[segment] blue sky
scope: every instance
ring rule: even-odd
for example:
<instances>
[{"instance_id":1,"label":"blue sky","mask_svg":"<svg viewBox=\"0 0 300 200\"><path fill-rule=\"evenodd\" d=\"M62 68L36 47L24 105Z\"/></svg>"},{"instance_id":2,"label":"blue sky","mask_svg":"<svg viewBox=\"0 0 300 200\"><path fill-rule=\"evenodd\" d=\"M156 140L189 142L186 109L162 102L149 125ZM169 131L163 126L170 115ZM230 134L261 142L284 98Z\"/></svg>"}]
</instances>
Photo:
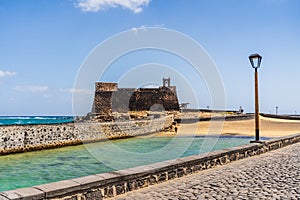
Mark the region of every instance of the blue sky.
<instances>
[{"instance_id":1,"label":"blue sky","mask_svg":"<svg viewBox=\"0 0 300 200\"><path fill-rule=\"evenodd\" d=\"M226 109L238 109L241 104L247 113L254 111L253 71L248 60L249 54L259 52L263 57L262 65L259 71L260 97L260 112L274 113L277 105L280 113L300 113L300 94L297 89L300 84L300 2L296 0L223 0L116 0L25 0L0 0L0 115L72 115L72 93L78 70L85 59L97 45L113 35L128 30L141 27L159 27L176 30L183 33L192 38L204 48L216 65L222 78L226 96ZM133 66L153 61L157 62L166 59L169 55L154 53L144 52L143 56L130 54L127 60L117 62L114 69L110 75L105 77L107 81L117 81L113 74L118 72L118 66L127 65ZM204 79L199 87L199 105L202 109L211 104ZM147 72L146 74L140 73L139 79L153 76L153 82L160 83L161 77L155 73ZM181 61L175 58L167 64L179 67L184 66ZM179 96L181 101L189 101L188 94ZM127 87L139 87L133 84L124 81L123 85ZM172 84L180 86L180 81L175 78ZM162 72L160 76L167 76L169 72ZM88 91L76 91L91 95ZM139 62L131 64L136 58ZM182 95L186 91L180 90Z\"/></svg>"}]
</instances>

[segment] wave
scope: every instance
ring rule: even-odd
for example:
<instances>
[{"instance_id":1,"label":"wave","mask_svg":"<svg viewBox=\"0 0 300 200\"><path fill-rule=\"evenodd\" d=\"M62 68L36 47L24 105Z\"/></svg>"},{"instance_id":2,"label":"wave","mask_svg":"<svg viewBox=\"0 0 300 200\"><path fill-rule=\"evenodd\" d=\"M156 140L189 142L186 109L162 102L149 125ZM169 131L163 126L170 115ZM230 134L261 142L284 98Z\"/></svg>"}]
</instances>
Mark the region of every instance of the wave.
<instances>
[{"instance_id":1,"label":"wave","mask_svg":"<svg viewBox=\"0 0 300 200\"><path fill-rule=\"evenodd\" d=\"M44 117L36 116L38 117L34 117L34 119L42 119L40 120L53 119L54 120L58 118L56 117Z\"/></svg>"},{"instance_id":2,"label":"wave","mask_svg":"<svg viewBox=\"0 0 300 200\"><path fill-rule=\"evenodd\" d=\"M21 120L25 119L29 119L32 117L28 116L0 116L0 119L20 119Z\"/></svg>"},{"instance_id":3,"label":"wave","mask_svg":"<svg viewBox=\"0 0 300 200\"><path fill-rule=\"evenodd\" d=\"M58 119L56 120L65 119L72 119L75 117L71 116L37 116L33 118L36 119L46 119L55 120Z\"/></svg>"},{"instance_id":4,"label":"wave","mask_svg":"<svg viewBox=\"0 0 300 200\"><path fill-rule=\"evenodd\" d=\"M52 124L61 123L72 122L74 121L74 117L72 116L0 116L0 125L5 125L24 124Z\"/></svg>"},{"instance_id":5,"label":"wave","mask_svg":"<svg viewBox=\"0 0 300 200\"><path fill-rule=\"evenodd\" d=\"M0 119L65 119L74 118L73 116L0 116Z\"/></svg>"}]
</instances>

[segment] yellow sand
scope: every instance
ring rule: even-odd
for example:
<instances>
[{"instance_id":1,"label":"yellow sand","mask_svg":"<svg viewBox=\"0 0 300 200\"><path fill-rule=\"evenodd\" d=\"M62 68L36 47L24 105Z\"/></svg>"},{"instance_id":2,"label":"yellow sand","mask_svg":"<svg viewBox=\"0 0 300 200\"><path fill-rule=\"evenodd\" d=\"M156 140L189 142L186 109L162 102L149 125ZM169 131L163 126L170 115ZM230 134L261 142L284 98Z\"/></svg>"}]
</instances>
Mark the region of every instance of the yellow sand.
<instances>
[{"instance_id":1,"label":"yellow sand","mask_svg":"<svg viewBox=\"0 0 300 200\"><path fill-rule=\"evenodd\" d=\"M216 134L229 135L235 135L254 136L255 132L255 125L254 118L250 120L226 121L222 122L218 121L203 121L187 124L178 124L178 129L177 134L184 136L187 135L212 135ZM265 137L277 137L290 135L300 133L300 120L291 120L268 118L260 116L260 136ZM167 132L161 132L155 135L160 136L173 136L176 134L175 131L169 131Z\"/></svg>"}]
</instances>

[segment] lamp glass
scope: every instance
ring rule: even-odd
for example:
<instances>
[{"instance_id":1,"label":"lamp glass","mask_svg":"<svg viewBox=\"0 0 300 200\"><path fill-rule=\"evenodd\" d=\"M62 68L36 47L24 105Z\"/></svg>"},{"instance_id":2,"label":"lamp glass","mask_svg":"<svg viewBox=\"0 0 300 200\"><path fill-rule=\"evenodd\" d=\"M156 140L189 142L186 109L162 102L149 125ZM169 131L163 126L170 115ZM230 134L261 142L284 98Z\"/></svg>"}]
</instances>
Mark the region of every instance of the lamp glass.
<instances>
[{"instance_id":1,"label":"lamp glass","mask_svg":"<svg viewBox=\"0 0 300 200\"><path fill-rule=\"evenodd\" d=\"M249 56L249 59L251 64L253 68L259 68L261 63L262 58L263 57L258 54L253 54Z\"/></svg>"}]
</instances>

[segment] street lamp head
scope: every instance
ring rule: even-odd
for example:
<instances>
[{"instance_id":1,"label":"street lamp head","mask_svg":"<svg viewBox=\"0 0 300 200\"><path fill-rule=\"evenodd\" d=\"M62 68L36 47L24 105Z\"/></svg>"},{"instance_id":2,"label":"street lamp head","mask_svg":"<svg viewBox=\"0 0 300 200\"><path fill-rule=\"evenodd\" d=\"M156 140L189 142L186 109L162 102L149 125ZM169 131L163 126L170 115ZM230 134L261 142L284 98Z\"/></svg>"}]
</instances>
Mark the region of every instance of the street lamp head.
<instances>
[{"instance_id":1,"label":"street lamp head","mask_svg":"<svg viewBox=\"0 0 300 200\"><path fill-rule=\"evenodd\" d=\"M252 66L252 67L256 69L260 67L261 62L262 58L262 56L258 54L251 54L249 57L250 62Z\"/></svg>"}]
</instances>

